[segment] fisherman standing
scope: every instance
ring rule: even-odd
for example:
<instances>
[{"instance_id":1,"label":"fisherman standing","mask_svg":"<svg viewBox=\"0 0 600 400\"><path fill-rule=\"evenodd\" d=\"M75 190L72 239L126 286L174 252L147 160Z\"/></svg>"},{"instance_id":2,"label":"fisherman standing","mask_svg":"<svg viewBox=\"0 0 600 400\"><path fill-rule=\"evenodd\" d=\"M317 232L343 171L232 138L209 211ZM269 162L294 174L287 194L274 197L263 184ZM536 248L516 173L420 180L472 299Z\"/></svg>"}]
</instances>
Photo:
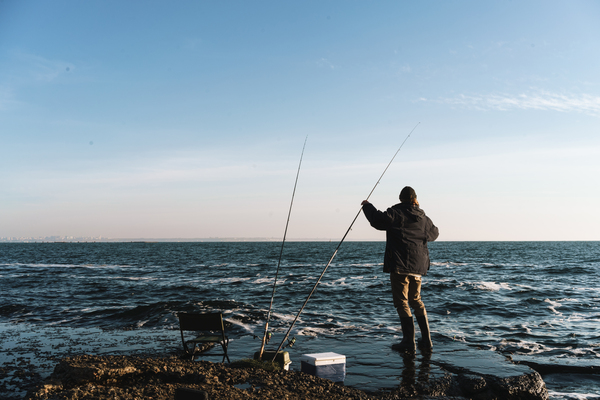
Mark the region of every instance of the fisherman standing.
<instances>
[{"instance_id":1,"label":"fisherman standing","mask_svg":"<svg viewBox=\"0 0 600 400\"><path fill-rule=\"evenodd\" d=\"M400 318L403 335L402 342L392 345L392 349L408 352L415 352L415 329L410 307L414 311L422 336L419 346L425 350L432 348L426 309L421 299L421 277L427 274L430 264L427 242L436 240L439 234L438 229L419 207L416 193L413 188L408 186L403 188L400 194L400 203L388 208L386 212L379 211L366 200L362 202L362 210L373 228L386 231L386 246L384 260L384 272L389 272L392 288L393 302Z\"/></svg>"}]
</instances>

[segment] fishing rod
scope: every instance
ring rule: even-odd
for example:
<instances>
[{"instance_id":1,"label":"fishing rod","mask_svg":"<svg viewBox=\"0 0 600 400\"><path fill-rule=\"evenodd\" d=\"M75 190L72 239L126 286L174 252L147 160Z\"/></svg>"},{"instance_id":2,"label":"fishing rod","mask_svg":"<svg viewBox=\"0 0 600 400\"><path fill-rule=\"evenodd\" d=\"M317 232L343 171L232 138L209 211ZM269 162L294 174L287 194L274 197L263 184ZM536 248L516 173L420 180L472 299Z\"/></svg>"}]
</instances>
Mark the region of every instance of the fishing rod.
<instances>
[{"instance_id":1,"label":"fishing rod","mask_svg":"<svg viewBox=\"0 0 600 400\"><path fill-rule=\"evenodd\" d=\"M293 191L286 224L283 238L274 282L273 286L271 299L266 321L265 329L260 350L258 359L262 360L264 349L267 342L269 322L270 320L274 299L281 261L289 223L296 189L301 165L304 152L308 136L308 134L305 139L301 155L296 177Z\"/></svg>"},{"instance_id":2,"label":"fishing rod","mask_svg":"<svg viewBox=\"0 0 600 400\"><path fill-rule=\"evenodd\" d=\"M362 205L358 212L342 238L322 272L293 321L284 338L277 349L273 361L274 362L278 352L281 350L291 331L309 300L316 290L317 287L331 263L337 254L339 249L347 236L362 210ZM391 164L410 136L420 123L420 121L410 132L404 140L386 167L373 188L365 200L368 200L378 185Z\"/></svg>"}]
</instances>

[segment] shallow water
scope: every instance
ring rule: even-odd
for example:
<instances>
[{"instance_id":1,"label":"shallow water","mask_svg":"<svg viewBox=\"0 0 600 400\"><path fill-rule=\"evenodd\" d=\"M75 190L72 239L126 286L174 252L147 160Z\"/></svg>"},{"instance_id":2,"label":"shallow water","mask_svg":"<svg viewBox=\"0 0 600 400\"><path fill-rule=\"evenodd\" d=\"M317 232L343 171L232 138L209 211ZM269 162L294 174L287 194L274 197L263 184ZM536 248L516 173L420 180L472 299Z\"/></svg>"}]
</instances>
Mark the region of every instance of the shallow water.
<instances>
[{"instance_id":1,"label":"shallow water","mask_svg":"<svg viewBox=\"0 0 600 400\"><path fill-rule=\"evenodd\" d=\"M175 313L221 310L232 325L231 337L262 335L281 245L273 242L208 243L0 243L0 321L40 327L94 329L117 332L162 332L178 329ZM423 298L427 307L434 341L452 340L535 361L582 365L600 365L599 296L600 242L435 242L430 245L432 267L423 284ZM392 341L398 338L399 321L392 304L388 276L382 272L384 242L345 242L292 331L300 348L311 339L342 341L372 339L379 342ZM338 243L324 242L292 242L285 245L270 327L274 334L274 342L280 341ZM587 398L600 395L596 380L580 378L585 390L573 392L573 384L562 382L552 386L553 398L572 398L572 392Z\"/></svg>"}]
</instances>

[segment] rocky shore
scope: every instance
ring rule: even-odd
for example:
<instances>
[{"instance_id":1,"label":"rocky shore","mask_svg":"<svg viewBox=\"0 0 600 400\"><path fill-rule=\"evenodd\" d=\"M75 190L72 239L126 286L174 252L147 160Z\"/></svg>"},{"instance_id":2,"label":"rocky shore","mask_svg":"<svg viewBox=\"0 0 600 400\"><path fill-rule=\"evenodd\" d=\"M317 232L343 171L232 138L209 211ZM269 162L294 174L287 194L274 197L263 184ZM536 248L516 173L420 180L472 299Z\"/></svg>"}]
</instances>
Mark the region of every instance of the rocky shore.
<instances>
[{"instance_id":1,"label":"rocky shore","mask_svg":"<svg viewBox=\"0 0 600 400\"><path fill-rule=\"evenodd\" d=\"M243 368L206 361L193 362L175 356L165 357L109 356L80 355L60 360L50 377L30 391L25 398L29 400L120 399L151 399L155 400L190 399L232 400L239 399L429 399L521 400L546 400L548 396L543 380L537 372L506 378L447 371L443 376L430 379L419 379L392 390L367 392L345 386L298 371L267 371L256 368Z\"/></svg>"},{"instance_id":2,"label":"rocky shore","mask_svg":"<svg viewBox=\"0 0 600 400\"><path fill-rule=\"evenodd\" d=\"M291 371L269 372L263 370L236 366L238 361L252 356L258 344L252 336L237 337L230 347L229 356L234 363L229 365L204 361L193 362L181 358L181 345L176 334L170 331L108 331L54 327L41 329L33 325L9 324L0 329L0 400L45 399L174 399L176 391L195 390L187 397L178 396L183 400L203 398L214 399L429 399L520 399L543 400L548 399L548 392L539 372L544 374L544 365L525 365L532 357L507 356L452 340L438 340L432 353L418 352L411 358L389 349L389 341L369 338L354 338L346 341L314 338L306 339L290 352L292 362ZM299 356L304 353L333 351L346 355L346 386L300 372ZM565 372L565 365L560 365L560 371Z\"/></svg>"}]
</instances>

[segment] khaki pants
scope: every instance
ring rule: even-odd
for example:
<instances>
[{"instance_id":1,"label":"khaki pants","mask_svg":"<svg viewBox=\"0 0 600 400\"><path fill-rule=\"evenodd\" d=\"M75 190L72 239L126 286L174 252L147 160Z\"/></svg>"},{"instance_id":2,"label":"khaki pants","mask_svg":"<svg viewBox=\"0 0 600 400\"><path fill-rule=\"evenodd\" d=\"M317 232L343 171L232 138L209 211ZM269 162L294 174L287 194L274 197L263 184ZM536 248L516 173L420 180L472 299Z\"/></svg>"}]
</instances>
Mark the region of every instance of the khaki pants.
<instances>
[{"instance_id":1,"label":"khaki pants","mask_svg":"<svg viewBox=\"0 0 600 400\"><path fill-rule=\"evenodd\" d=\"M390 273L390 279L392 288L393 302L397 310L398 314L401 318L406 317L412 317L410 308L412 307L416 316L421 316L426 315L426 310L420 294L421 288L421 277L419 276L403 275L394 273Z\"/></svg>"}]
</instances>

